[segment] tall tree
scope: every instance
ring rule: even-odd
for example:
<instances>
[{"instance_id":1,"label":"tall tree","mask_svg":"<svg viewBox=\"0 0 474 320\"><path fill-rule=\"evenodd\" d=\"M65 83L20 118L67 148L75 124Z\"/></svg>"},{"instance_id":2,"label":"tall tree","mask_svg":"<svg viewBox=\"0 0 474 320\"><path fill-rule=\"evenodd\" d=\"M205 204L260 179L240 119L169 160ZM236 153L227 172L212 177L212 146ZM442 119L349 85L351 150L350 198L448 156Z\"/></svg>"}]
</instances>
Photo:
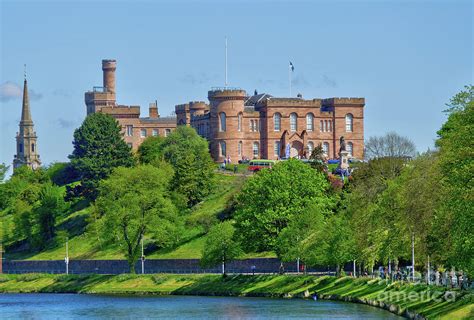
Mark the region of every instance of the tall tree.
<instances>
[{"instance_id":1,"label":"tall tree","mask_svg":"<svg viewBox=\"0 0 474 320\"><path fill-rule=\"evenodd\" d=\"M214 171L215 167L210 155L207 141L198 135L194 129L186 126L178 126L178 128L167 137L161 145L161 150L164 160L172 165L174 172L174 176L171 185L176 192L185 196L188 200L188 206L191 206L203 200L211 192L214 185Z\"/></svg>"},{"instance_id":2,"label":"tall tree","mask_svg":"<svg viewBox=\"0 0 474 320\"><path fill-rule=\"evenodd\" d=\"M223 275L226 276L227 264L231 261L239 257L242 253L239 243L235 239L234 234L235 230L231 221L226 221L213 226L208 233L205 245L202 252L201 265L205 267L211 267L222 264Z\"/></svg>"},{"instance_id":3,"label":"tall tree","mask_svg":"<svg viewBox=\"0 0 474 320\"><path fill-rule=\"evenodd\" d=\"M389 158L413 158L416 154L416 148L414 144L411 140L406 137L401 136L394 132L390 132L381 137L374 136L370 137L365 143L365 156L367 159L382 158L388 157Z\"/></svg>"},{"instance_id":4,"label":"tall tree","mask_svg":"<svg viewBox=\"0 0 474 320\"><path fill-rule=\"evenodd\" d=\"M117 168L108 179L101 181L99 189L99 196L96 201L96 217L98 221L99 234L103 240L119 244L127 259L131 273L135 272L134 265L140 255L140 242L146 233L152 240L161 238L160 231L170 232L170 226L179 225L176 209L169 198L168 189L173 173L171 168L164 166L157 168L150 165L145 165L132 168ZM167 235L173 240L180 235Z\"/></svg>"},{"instance_id":5,"label":"tall tree","mask_svg":"<svg viewBox=\"0 0 474 320\"><path fill-rule=\"evenodd\" d=\"M108 177L114 168L122 166L127 167L133 166L134 162L131 151L122 138L121 128L117 121L109 115L101 113L95 113L87 116L81 126L75 130L73 143L74 147L73 153L69 157L74 170L79 173L84 191L84 195L93 200L97 195L97 187L100 180Z\"/></svg>"},{"instance_id":6,"label":"tall tree","mask_svg":"<svg viewBox=\"0 0 474 320\"><path fill-rule=\"evenodd\" d=\"M7 170L8 172L9 166L5 165L4 163L0 163L0 182L1 184L4 180L6 175Z\"/></svg>"},{"instance_id":7,"label":"tall tree","mask_svg":"<svg viewBox=\"0 0 474 320\"><path fill-rule=\"evenodd\" d=\"M145 164L149 164L159 162L163 159L163 153L162 151L165 138L158 136L150 136L152 137L147 137L139 147L138 150L138 158L140 163Z\"/></svg>"},{"instance_id":8,"label":"tall tree","mask_svg":"<svg viewBox=\"0 0 474 320\"><path fill-rule=\"evenodd\" d=\"M286 227L293 216L301 214L307 210L310 205L319 207L322 212L330 209L334 202L327 194L329 185L324 175L301 161L290 159L290 160L278 163L270 170L263 170L247 180L244 185L241 192L237 197L237 205L235 216L237 233L241 237L244 250L251 251L264 251L273 250L276 239L281 231Z\"/></svg>"},{"instance_id":9,"label":"tall tree","mask_svg":"<svg viewBox=\"0 0 474 320\"><path fill-rule=\"evenodd\" d=\"M66 204L64 200L64 195L60 187L54 186L50 184L45 184L40 191L38 205L34 208L33 212L38 228L38 239L40 240L39 247L44 248L48 242L56 235L56 218L63 213L66 208Z\"/></svg>"}]
</instances>

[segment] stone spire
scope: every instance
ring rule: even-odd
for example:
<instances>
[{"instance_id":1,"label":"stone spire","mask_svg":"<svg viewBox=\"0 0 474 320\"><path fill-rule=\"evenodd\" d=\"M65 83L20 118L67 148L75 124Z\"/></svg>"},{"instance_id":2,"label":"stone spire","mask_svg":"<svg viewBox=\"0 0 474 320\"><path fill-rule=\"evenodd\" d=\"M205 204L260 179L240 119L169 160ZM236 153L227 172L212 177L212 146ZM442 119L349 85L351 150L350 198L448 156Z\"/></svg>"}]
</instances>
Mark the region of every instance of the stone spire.
<instances>
[{"instance_id":1,"label":"stone spire","mask_svg":"<svg viewBox=\"0 0 474 320\"><path fill-rule=\"evenodd\" d=\"M21 120L19 126L19 131L16 136L17 150L13 163L14 169L26 164L33 169L36 169L41 166L40 158L37 149L37 138L36 133L34 130L34 126L31 115L28 92L26 74L25 75L23 97Z\"/></svg>"}]
</instances>

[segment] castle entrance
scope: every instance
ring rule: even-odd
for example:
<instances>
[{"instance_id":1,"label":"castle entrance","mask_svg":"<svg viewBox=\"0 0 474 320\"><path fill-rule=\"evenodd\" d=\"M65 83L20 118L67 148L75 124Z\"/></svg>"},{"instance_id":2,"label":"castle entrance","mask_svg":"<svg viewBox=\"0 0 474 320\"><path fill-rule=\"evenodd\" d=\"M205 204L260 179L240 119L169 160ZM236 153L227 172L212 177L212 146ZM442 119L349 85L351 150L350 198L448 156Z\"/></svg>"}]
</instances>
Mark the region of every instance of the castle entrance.
<instances>
[{"instance_id":1,"label":"castle entrance","mask_svg":"<svg viewBox=\"0 0 474 320\"><path fill-rule=\"evenodd\" d=\"M299 141L293 141L291 145L290 153L290 157L292 158L296 158L302 155L303 149L303 144Z\"/></svg>"}]
</instances>

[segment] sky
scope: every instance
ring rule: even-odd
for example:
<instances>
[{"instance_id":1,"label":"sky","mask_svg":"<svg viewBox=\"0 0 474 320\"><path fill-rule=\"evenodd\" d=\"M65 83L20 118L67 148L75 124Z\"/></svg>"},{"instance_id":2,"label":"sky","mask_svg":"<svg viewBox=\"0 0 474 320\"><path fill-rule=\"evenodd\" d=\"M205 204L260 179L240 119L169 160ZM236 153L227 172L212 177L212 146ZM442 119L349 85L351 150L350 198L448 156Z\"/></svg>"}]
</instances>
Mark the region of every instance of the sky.
<instances>
[{"instance_id":1,"label":"sky","mask_svg":"<svg viewBox=\"0 0 474 320\"><path fill-rule=\"evenodd\" d=\"M207 101L207 91L212 87L225 85L225 38L228 38L228 81L230 86L244 88L249 94L256 90L283 97L289 96L288 66L290 60L294 66L292 93L302 93L304 98L365 97L365 137L378 136L393 131L410 138L421 152L433 147L437 131L447 118L443 112L449 99L466 85L473 83L473 1L167 1L14 1L0 0L0 162L11 164L16 150L15 139L21 114L21 97L25 63L27 68L31 110L38 138L38 148L43 164L66 160L72 149L73 132L85 118L84 92L102 84L101 59L117 59L116 83L118 104L141 105L143 116L147 116L149 103L157 99L161 116L172 114L175 105L194 100Z\"/></svg>"}]
</instances>

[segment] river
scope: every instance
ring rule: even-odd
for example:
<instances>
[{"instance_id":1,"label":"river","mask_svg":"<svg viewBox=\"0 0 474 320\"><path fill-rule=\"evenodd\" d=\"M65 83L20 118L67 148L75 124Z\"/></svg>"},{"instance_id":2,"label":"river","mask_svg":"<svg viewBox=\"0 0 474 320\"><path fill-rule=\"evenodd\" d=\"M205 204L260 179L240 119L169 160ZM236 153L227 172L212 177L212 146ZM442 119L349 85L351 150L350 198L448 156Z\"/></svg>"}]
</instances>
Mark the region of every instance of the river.
<instances>
[{"instance_id":1,"label":"river","mask_svg":"<svg viewBox=\"0 0 474 320\"><path fill-rule=\"evenodd\" d=\"M64 294L0 294L0 316L2 320L11 319L152 319L291 319L403 319L384 310L359 304L318 300L254 298L226 297L178 296L120 296L98 295Z\"/></svg>"}]
</instances>

